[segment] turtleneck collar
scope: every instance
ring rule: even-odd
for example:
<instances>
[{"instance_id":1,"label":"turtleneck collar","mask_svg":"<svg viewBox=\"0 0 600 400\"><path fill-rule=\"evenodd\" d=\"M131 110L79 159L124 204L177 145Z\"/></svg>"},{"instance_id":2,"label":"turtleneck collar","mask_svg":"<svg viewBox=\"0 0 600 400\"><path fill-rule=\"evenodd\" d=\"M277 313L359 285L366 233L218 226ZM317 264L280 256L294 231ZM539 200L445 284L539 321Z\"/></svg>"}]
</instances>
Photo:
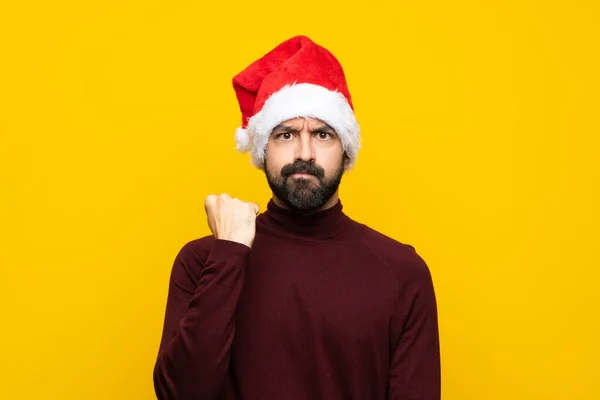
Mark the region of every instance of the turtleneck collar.
<instances>
[{"instance_id":1,"label":"turtleneck collar","mask_svg":"<svg viewBox=\"0 0 600 400\"><path fill-rule=\"evenodd\" d=\"M261 223L281 236L287 235L304 237L308 239L322 240L333 237L340 233L348 227L351 220L342 210L343 206L340 200L333 206L325 210L307 215L299 214L285 209L275 204L272 198L267 205L267 210L258 217L257 222Z\"/></svg>"}]
</instances>

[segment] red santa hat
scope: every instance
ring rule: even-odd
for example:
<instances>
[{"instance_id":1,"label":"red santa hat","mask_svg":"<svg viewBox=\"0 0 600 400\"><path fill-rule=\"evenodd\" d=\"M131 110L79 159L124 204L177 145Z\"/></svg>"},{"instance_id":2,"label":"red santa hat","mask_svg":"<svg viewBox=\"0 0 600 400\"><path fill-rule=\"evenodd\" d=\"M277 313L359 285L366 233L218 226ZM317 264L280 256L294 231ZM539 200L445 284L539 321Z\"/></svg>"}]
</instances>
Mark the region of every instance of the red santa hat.
<instances>
[{"instance_id":1,"label":"red santa hat","mask_svg":"<svg viewBox=\"0 0 600 400\"><path fill-rule=\"evenodd\" d=\"M264 169L265 150L272 129L282 122L297 117L310 117L320 119L332 127L340 138L344 150L349 158L350 168L354 165L360 145L360 129L355 117L351 97L341 64L332 53L305 36L296 36L280 44L262 57L251 64L233 78L233 85L242 115L242 125L236 129L235 139L239 152L251 152L252 163L260 169Z\"/></svg>"}]
</instances>

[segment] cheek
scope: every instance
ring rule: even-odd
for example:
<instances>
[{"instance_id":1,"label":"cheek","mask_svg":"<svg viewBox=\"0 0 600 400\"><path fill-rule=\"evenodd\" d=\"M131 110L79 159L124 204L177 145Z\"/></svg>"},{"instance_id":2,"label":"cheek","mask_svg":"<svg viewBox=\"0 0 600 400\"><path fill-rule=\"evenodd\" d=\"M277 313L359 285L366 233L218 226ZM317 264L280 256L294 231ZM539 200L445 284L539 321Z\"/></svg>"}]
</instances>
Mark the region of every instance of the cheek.
<instances>
[{"instance_id":1,"label":"cheek","mask_svg":"<svg viewBox=\"0 0 600 400\"><path fill-rule=\"evenodd\" d=\"M283 166L294 161L294 153L287 148L283 147L278 147L274 145L267 145L265 155L268 160L269 168L275 170L280 171Z\"/></svg>"},{"instance_id":2,"label":"cheek","mask_svg":"<svg viewBox=\"0 0 600 400\"><path fill-rule=\"evenodd\" d=\"M266 158L266 163L267 171L272 175L276 176L280 174L281 170L285 164L291 162L286 160L285 155L281 150L273 147L267 146L265 154Z\"/></svg>"},{"instance_id":3,"label":"cheek","mask_svg":"<svg viewBox=\"0 0 600 400\"><path fill-rule=\"evenodd\" d=\"M322 153L320 158L321 162L317 157L317 163L322 166L325 170L325 174L328 179L335 175L342 166L343 157L342 150L338 149L330 151L324 152Z\"/></svg>"}]
</instances>

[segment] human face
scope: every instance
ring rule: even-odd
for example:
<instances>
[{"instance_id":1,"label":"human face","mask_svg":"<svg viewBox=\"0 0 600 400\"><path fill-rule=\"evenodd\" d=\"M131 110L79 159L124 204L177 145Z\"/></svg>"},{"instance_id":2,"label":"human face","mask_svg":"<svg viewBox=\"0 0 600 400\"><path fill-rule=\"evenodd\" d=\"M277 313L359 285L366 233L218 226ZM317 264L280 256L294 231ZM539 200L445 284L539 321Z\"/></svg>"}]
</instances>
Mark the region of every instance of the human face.
<instances>
[{"instance_id":1,"label":"human face","mask_svg":"<svg viewBox=\"0 0 600 400\"><path fill-rule=\"evenodd\" d=\"M321 120L310 118L294 118L280 124L273 129L266 147L265 171L269 185L272 189L275 203L294 212L308 213L325 209L334 205L338 199L337 192L342 176L348 165L348 159L344 154L341 142L335 130Z\"/></svg>"}]
</instances>

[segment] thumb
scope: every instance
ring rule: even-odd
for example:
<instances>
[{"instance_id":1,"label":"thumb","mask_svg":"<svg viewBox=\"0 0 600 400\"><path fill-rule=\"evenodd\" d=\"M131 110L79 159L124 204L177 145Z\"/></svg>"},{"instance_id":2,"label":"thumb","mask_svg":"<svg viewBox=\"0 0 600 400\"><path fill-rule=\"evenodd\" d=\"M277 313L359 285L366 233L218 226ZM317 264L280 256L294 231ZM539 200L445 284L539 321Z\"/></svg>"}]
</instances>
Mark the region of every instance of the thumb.
<instances>
[{"instance_id":1,"label":"thumb","mask_svg":"<svg viewBox=\"0 0 600 400\"><path fill-rule=\"evenodd\" d=\"M260 211L260 207L255 203L251 203L253 209L256 215L258 215Z\"/></svg>"}]
</instances>

